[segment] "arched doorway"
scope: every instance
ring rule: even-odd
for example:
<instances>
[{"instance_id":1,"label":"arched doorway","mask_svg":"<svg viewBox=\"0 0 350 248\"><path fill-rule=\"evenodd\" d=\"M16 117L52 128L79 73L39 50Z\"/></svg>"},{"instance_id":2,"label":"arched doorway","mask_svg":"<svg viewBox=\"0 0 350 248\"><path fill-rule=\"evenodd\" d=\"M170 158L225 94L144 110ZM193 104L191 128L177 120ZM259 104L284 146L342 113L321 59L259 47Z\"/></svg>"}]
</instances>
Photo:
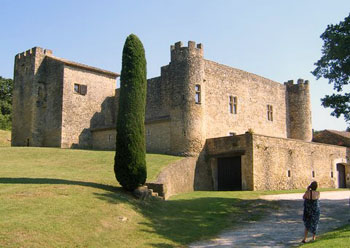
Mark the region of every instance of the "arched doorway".
<instances>
[{"instance_id":1,"label":"arched doorway","mask_svg":"<svg viewBox=\"0 0 350 248\"><path fill-rule=\"evenodd\" d=\"M338 163L337 166L337 174L338 178L337 176L338 182L338 188L346 188L345 170L345 165L343 164Z\"/></svg>"}]
</instances>

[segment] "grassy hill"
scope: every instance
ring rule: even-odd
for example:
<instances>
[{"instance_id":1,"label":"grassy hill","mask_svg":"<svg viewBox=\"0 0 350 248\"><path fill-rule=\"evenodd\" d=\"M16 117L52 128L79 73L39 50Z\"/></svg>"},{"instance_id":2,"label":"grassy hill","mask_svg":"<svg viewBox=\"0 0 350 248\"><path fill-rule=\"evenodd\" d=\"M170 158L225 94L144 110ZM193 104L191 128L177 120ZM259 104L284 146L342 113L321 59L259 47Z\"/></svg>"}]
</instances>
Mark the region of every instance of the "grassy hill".
<instances>
[{"instance_id":1,"label":"grassy hill","mask_svg":"<svg viewBox=\"0 0 350 248\"><path fill-rule=\"evenodd\" d=\"M11 131L5 130L0 130L0 147L9 147L11 144Z\"/></svg>"},{"instance_id":2,"label":"grassy hill","mask_svg":"<svg viewBox=\"0 0 350 248\"><path fill-rule=\"evenodd\" d=\"M142 201L136 199L120 187L114 177L113 170L113 152L103 151L73 150L49 148L1 147L0 153L0 247L154 247L181 247L193 241L212 236L224 229L242 221L250 219L258 219L270 208L269 203L262 204L261 200L256 199L259 193L253 192L195 192L176 196L167 201L156 200ZM147 154L148 175L154 179L162 167L180 158L171 156Z\"/></svg>"}]
</instances>

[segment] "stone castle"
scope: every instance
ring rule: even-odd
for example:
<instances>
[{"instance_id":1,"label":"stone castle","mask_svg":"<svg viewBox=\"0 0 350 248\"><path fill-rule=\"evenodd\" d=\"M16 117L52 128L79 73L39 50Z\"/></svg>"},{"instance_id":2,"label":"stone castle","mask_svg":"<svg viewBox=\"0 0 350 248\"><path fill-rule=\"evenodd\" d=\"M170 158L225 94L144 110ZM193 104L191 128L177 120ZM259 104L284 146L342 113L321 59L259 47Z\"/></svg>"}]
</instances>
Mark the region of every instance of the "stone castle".
<instances>
[{"instance_id":1,"label":"stone castle","mask_svg":"<svg viewBox=\"0 0 350 248\"><path fill-rule=\"evenodd\" d=\"M309 82L299 79L295 85L292 80L281 84L254 74L226 66L204 59L203 46L190 41L185 48L180 41L171 46L171 59L168 65L161 67L161 76L148 80L146 114L145 123L147 152L187 156L189 160L171 171L173 178L179 178L177 183L171 185L163 180L162 184L168 187L167 192L196 189L230 190L235 189L253 190L303 188L312 180L318 180L323 187L350 187L350 181L347 148L311 142L312 138L312 127ZM12 146L43 146L69 148L114 149L115 144L119 89L115 89L117 73L104 70L55 57L50 50L35 47L16 56L14 75Z\"/></svg>"}]
</instances>

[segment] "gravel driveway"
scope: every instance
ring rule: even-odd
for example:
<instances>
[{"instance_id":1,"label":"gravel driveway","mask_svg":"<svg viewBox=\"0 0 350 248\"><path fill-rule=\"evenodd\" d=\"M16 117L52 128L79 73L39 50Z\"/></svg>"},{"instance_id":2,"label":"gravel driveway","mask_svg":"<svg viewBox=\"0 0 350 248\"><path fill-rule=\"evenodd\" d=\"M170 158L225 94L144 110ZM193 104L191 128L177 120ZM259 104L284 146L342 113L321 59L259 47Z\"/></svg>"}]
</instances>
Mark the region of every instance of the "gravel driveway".
<instances>
[{"instance_id":1,"label":"gravel driveway","mask_svg":"<svg viewBox=\"0 0 350 248\"><path fill-rule=\"evenodd\" d=\"M302 193L297 194L292 194L270 195L261 198L265 200L275 200L280 201L281 205L280 209L272 213L263 219L257 222L249 222L237 228L223 232L215 239L193 243L188 247L195 248L201 248L208 247L212 248L245 247L290 247L297 246L303 238L304 227L302 219L303 209ZM321 192L320 207L321 205L321 214L318 233L321 234L346 224L350 218L350 208L349 203L350 195L350 191L335 191L333 192Z\"/></svg>"}]
</instances>

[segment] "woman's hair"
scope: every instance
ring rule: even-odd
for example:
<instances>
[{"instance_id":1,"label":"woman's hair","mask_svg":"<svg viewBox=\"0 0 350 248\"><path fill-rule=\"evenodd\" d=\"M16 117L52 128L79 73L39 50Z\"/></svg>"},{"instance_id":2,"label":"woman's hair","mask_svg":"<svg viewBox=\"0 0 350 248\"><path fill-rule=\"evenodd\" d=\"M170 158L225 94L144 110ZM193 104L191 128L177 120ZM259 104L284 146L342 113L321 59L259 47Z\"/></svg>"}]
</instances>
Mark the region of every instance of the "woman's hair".
<instances>
[{"instance_id":1,"label":"woman's hair","mask_svg":"<svg viewBox=\"0 0 350 248\"><path fill-rule=\"evenodd\" d=\"M314 181L309 185L308 189L311 190L315 191L317 188L318 187L318 183L315 181Z\"/></svg>"}]
</instances>

